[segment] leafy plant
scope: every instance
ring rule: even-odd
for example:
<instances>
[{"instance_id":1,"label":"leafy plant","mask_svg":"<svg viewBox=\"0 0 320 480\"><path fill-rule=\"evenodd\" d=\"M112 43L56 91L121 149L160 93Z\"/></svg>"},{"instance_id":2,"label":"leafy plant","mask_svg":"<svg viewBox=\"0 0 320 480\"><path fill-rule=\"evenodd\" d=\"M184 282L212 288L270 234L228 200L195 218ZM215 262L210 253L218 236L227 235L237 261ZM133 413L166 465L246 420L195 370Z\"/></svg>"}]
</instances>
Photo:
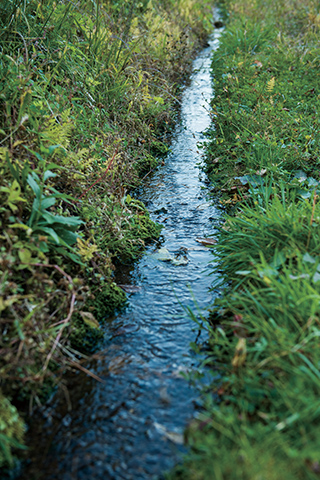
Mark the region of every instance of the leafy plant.
<instances>
[{"instance_id":1,"label":"leafy plant","mask_svg":"<svg viewBox=\"0 0 320 480\"><path fill-rule=\"evenodd\" d=\"M45 184L48 179L56 176L56 174L49 170L45 170L41 181L38 175L34 172L28 175L27 182L31 188L35 196L32 206L31 214L27 224L35 234L48 236L50 245L54 246L58 252L65 252L60 247L65 247L72 252L75 251L69 247L75 244L79 236L75 231L80 225L84 223L79 217L73 216L68 217L52 213L48 210L54 206L59 198L68 199L67 195L54 192L49 195L44 194ZM49 247L45 241L40 241L40 248L43 252L47 252ZM64 253L74 260L79 261L77 255L66 252Z\"/></svg>"}]
</instances>

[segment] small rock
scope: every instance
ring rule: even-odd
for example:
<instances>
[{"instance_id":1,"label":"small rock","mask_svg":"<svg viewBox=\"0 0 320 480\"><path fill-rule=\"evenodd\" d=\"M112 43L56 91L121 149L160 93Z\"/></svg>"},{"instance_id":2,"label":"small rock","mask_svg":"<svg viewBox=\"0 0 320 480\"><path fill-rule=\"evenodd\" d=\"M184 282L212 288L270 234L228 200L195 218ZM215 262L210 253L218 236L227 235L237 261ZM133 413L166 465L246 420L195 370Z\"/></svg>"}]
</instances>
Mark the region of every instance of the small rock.
<instances>
[{"instance_id":1,"label":"small rock","mask_svg":"<svg viewBox=\"0 0 320 480\"><path fill-rule=\"evenodd\" d=\"M220 28L224 27L224 23L221 21L215 21L214 23L214 27L216 28Z\"/></svg>"}]
</instances>

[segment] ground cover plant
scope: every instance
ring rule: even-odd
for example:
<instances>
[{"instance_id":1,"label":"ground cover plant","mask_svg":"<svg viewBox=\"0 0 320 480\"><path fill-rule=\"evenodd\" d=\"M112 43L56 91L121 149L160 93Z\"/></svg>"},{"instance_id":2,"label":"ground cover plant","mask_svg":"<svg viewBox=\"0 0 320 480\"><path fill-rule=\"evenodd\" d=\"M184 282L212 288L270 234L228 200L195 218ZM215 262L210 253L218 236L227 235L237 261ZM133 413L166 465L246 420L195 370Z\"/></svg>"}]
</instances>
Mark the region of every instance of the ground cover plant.
<instances>
[{"instance_id":1,"label":"ground cover plant","mask_svg":"<svg viewBox=\"0 0 320 480\"><path fill-rule=\"evenodd\" d=\"M144 205L133 197L133 190L157 165L160 157L168 150L170 131L177 118L179 87L187 77L193 54L204 41L210 28L211 2L183 1L76 1L46 2L10 0L0 5L0 250L0 402L5 411L0 410L0 469L13 464L12 448L22 448L24 427L16 408L21 412L28 404L30 412L45 399L67 367L73 368L83 353L93 351L101 335L100 322L125 302L125 294L113 281L115 265L135 260L143 250L145 243L159 236L162 227L152 222Z\"/></svg>"},{"instance_id":2,"label":"ground cover plant","mask_svg":"<svg viewBox=\"0 0 320 480\"><path fill-rule=\"evenodd\" d=\"M318 88L319 64L319 2L231 1L222 4L228 13L227 24L219 49L214 53L212 66L216 96L212 101L213 129L209 132L207 170L221 206L226 212L214 250L215 288L221 292L211 309L210 319L202 321L210 336L205 364L212 374L212 381L202 388L203 408L186 433L186 439L191 448L190 453L168 478L200 479L317 479L320 473L319 438L320 412L319 408L320 376L319 341L320 288L319 125L320 92Z\"/></svg>"}]
</instances>

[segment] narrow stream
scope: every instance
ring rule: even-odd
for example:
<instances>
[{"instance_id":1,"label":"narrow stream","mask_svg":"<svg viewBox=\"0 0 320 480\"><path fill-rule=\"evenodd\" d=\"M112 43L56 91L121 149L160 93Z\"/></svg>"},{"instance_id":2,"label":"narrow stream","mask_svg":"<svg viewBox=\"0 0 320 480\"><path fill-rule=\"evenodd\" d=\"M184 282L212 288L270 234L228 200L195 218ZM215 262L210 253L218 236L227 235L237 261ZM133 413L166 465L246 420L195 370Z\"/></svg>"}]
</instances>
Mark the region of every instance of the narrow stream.
<instances>
[{"instance_id":1,"label":"narrow stream","mask_svg":"<svg viewBox=\"0 0 320 480\"><path fill-rule=\"evenodd\" d=\"M210 60L212 49L217 49L219 34L216 30L210 41L210 47L204 49L195 61L191 84L185 89L182 101L181 123L176 128L171 153L166 160L166 164L147 181L139 195L150 211L153 219L163 224L162 239L158 245L151 245L139 263L118 276L117 282L132 285L128 307L105 326L105 340L100 354L86 366L106 382L100 383L82 374L75 374L70 389L72 408L68 411L66 398L60 399L61 407L53 406L46 409L39 424L35 448L31 455L32 460L23 473L23 479L96 480L147 480L159 478L162 473L173 466L183 451L183 430L194 413L198 392L181 375L200 361L190 348L190 342L194 342L199 332L183 307L189 306L196 312L193 295L200 311L204 312L213 299L208 289L213 278L208 276L207 265L212 258L210 250L195 240L214 234L214 227L219 218L219 212L209 201L204 177L199 166L202 160L197 145L204 138L202 132L211 125L207 105L213 94L210 75Z\"/></svg>"}]
</instances>

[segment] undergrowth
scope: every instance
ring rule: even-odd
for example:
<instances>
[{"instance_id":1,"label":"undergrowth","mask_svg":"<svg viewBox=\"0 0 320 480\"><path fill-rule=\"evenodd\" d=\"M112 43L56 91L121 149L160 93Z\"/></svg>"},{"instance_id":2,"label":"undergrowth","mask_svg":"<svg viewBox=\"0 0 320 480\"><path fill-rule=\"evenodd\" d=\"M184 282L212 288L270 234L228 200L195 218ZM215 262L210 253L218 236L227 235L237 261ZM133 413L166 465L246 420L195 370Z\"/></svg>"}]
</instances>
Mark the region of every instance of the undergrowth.
<instances>
[{"instance_id":1,"label":"undergrowth","mask_svg":"<svg viewBox=\"0 0 320 480\"><path fill-rule=\"evenodd\" d=\"M222 292L210 309L210 319L203 319L203 326L209 333L205 365L211 370L213 381L202 388L203 407L186 432L186 439L191 448L184 461L167 477L200 480L224 480L317 479L320 473L319 438L320 414L319 404L320 380L319 338L320 334L320 279L319 134L319 32L320 22L319 3L311 0L305 2L237 1L230 0L223 4L229 12L228 23L218 50L214 53L212 67L216 95L212 102L213 125L206 148L208 156L207 166L218 200L225 213L214 250L214 288Z\"/></svg>"},{"instance_id":2,"label":"undergrowth","mask_svg":"<svg viewBox=\"0 0 320 480\"><path fill-rule=\"evenodd\" d=\"M156 168L160 156L167 151L170 132L177 118L179 86L187 77L193 54L205 39L211 26L209 2L183 1L78 1L47 2L9 0L0 5L0 228L0 386L4 394L21 409L28 405L31 412L58 381L66 368L74 368L83 351L92 351L101 337L100 322L125 303L125 295L113 281L114 264L135 260L141 253L146 243L158 237L162 228L151 220L145 207L130 195L141 179ZM8 405L9 419L0 412L0 468L13 462L11 448L21 446L23 429L9 400L5 399L0 403Z\"/></svg>"}]
</instances>

